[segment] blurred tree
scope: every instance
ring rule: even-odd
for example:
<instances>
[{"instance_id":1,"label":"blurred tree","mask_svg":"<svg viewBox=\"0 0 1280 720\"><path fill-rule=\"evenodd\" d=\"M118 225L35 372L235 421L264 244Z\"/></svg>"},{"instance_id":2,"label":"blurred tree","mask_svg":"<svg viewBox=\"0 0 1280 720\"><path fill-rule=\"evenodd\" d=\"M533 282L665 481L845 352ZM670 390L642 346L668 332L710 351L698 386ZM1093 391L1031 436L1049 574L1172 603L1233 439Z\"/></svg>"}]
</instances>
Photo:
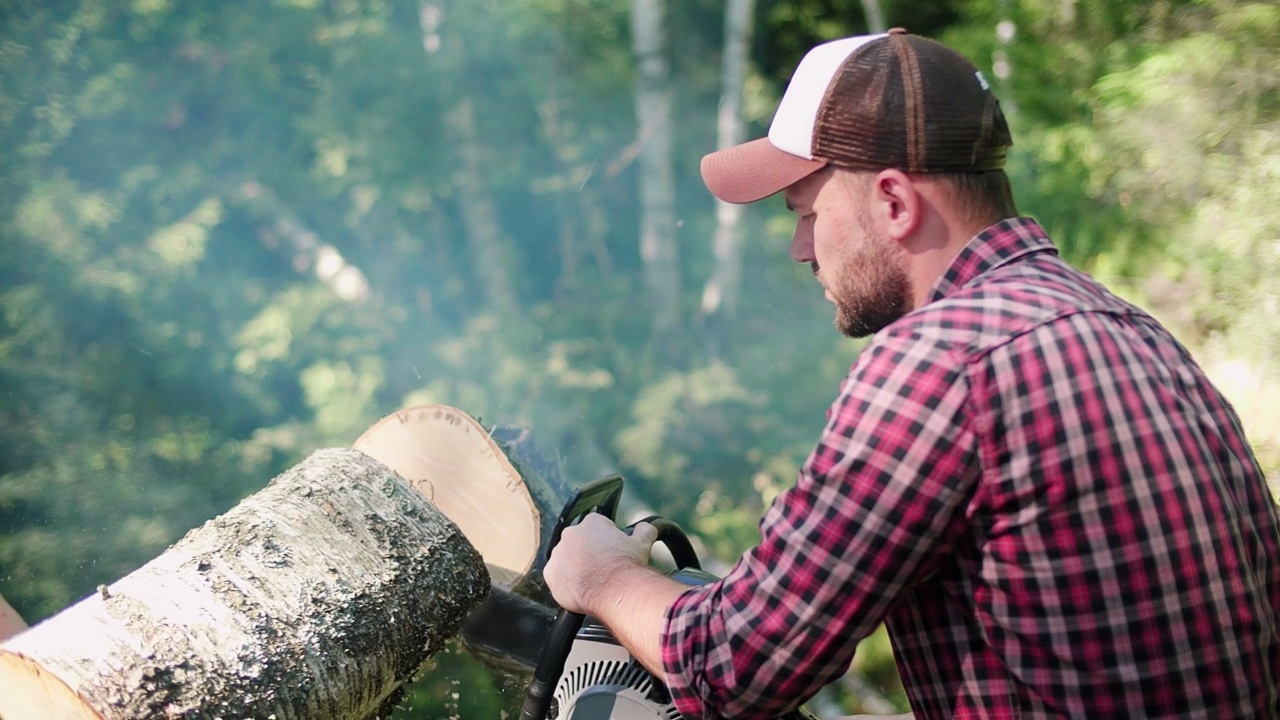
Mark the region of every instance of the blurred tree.
<instances>
[{"instance_id":1,"label":"blurred tree","mask_svg":"<svg viewBox=\"0 0 1280 720\"><path fill-rule=\"evenodd\" d=\"M743 206L716 201L716 226L711 242L714 261L703 289L700 308L710 353L717 355L723 354L728 326L736 318L741 288ZM721 61L722 68L721 93L717 116L716 149L725 149L747 140L745 122L742 113L744 87L747 76L748 55L755 5L754 0L728 0L725 11L724 40Z\"/></svg>"},{"instance_id":2,"label":"blurred tree","mask_svg":"<svg viewBox=\"0 0 1280 720\"><path fill-rule=\"evenodd\" d=\"M639 164L640 228L640 254L659 347L668 352L675 350L680 318L681 280L676 242L675 190L672 163L673 110L666 36L666 0L631 0L632 47L635 54L635 106L637 117L637 136L634 142Z\"/></svg>"}]
</instances>

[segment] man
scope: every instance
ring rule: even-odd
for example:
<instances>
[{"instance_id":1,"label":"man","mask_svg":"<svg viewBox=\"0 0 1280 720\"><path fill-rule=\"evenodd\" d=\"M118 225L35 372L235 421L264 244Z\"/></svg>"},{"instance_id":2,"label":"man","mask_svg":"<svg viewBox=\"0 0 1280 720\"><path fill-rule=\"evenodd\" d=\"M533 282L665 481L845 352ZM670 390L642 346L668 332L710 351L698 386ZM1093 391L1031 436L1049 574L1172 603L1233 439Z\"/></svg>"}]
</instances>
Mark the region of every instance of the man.
<instances>
[{"instance_id":1,"label":"man","mask_svg":"<svg viewBox=\"0 0 1280 720\"><path fill-rule=\"evenodd\" d=\"M646 568L651 527L627 537L597 515L566 531L545 572L560 604L598 617L667 685L685 717L773 717L805 700L847 668L858 641L886 621L913 712L917 718L998 718L1279 717L1280 520L1236 415L1181 346L1156 321L1064 263L1039 225L1017 215L1002 166L1011 137L996 100L974 65L937 43L894 30L885 35L844 39L811 49L794 74L766 138L711 155L703 160L703 177L711 192L728 202L751 202L781 191L798 218L790 255L811 267L835 309L837 328L851 336L873 335L842 385L815 451L760 523L760 540L719 583L689 590Z\"/></svg>"}]
</instances>

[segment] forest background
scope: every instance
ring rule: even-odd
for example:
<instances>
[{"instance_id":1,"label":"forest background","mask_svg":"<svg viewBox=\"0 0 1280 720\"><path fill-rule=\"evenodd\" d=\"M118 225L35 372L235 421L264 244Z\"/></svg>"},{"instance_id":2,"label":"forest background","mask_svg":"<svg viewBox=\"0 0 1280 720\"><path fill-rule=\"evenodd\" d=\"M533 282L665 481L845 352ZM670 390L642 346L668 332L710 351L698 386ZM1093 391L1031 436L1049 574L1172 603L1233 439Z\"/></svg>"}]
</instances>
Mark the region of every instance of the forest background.
<instances>
[{"instance_id":1,"label":"forest background","mask_svg":"<svg viewBox=\"0 0 1280 720\"><path fill-rule=\"evenodd\" d=\"M762 507L793 479L860 344L839 337L809 269L787 260L792 219L776 199L737 211L715 204L698 179L698 159L721 142L763 134L790 71L811 43L896 24L948 43L970 56L996 87L1016 136L1009 168L1022 210L1047 226L1066 257L1161 317L1192 350L1236 406L1272 483L1280 473L1280 4L1226 0L405 0L268 0L180 3L167 0L3 0L0 4L0 591L35 622L138 566L317 448L348 444L376 419L408 404L449 403L492 423L529 425L575 483L618 469L628 478L628 493L696 531L722 561L750 546ZM449 652L430 666L396 716L490 718L519 703L514 692L460 652ZM848 683L823 697L824 707L851 710L903 707L887 643L880 634L863 644Z\"/></svg>"}]
</instances>

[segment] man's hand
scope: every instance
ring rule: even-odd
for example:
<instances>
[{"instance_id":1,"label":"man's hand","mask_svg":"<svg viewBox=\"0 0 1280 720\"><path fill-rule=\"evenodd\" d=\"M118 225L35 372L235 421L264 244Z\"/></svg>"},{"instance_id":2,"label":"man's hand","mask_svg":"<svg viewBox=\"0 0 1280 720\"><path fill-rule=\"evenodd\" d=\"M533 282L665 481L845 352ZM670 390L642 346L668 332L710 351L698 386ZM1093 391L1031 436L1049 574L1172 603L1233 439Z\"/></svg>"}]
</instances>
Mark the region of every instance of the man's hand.
<instances>
[{"instance_id":1,"label":"man's hand","mask_svg":"<svg viewBox=\"0 0 1280 720\"><path fill-rule=\"evenodd\" d=\"M598 514L589 514L578 525L565 529L543 572L544 578L557 603L568 611L591 615L604 623L627 650L661 681L667 681L662 664L660 640L666 608L688 587L648 567L650 549L657 536L657 529L649 523L639 523L630 536L620 530L608 519Z\"/></svg>"},{"instance_id":2,"label":"man's hand","mask_svg":"<svg viewBox=\"0 0 1280 720\"><path fill-rule=\"evenodd\" d=\"M638 523L630 536L618 529L610 520L599 514L593 513L583 518L579 524L566 528L543 571L544 578L556 601L560 606L572 612L600 616L600 603L605 589L614 584L630 569L647 567L652 545L657 537L657 530L649 523Z\"/></svg>"}]
</instances>

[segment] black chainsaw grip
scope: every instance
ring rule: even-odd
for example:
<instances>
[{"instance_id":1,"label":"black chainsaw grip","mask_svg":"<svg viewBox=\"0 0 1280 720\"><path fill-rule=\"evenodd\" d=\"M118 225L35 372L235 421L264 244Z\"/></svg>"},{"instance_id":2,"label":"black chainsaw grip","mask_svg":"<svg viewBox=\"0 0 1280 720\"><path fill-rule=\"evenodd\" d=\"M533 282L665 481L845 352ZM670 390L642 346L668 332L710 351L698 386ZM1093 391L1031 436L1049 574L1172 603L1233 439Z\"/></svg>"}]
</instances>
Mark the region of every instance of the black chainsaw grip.
<instances>
[{"instance_id":1,"label":"black chainsaw grip","mask_svg":"<svg viewBox=\"0 0 1280 720\"><path fill-rule=\"evenodd\" d=\"M657 515L651 515L630 525L625 530L629 535L633 533L635 526L641 523L648 523L654 526L658 534L655 542L662 542L671 554L677 568L682 569L686 568L701 569L699 560L690 540L677 523L665 517Z\"/></svg>"},{"instance_id":2,"label":"black chainsaw grip","mask_svg":"<svg viewBox=\"0 0 1280 720\"><path fill-rule=\"evenodd\" d=\"M562 672L573 642L585 619L585 615L561 609L548 630L547 641L542 650L521 711L520 720L545 720L554 696L554 690ZM576 490L573 497L567 502L555 524L548 547L548 553L557 546L564 529L575 524L590 512L599 512L612 521L616 519L617 511L623 487L623 477L613 474L598 479Z\"/></svg>"},{"instance_id":3,"label":"black chainsaw grip","mask_svg":"<svg viewBox=\"0 0 1280 720\"><path fill-rule=\"evenodd\" d=\"M546 720L556 685L563 672L570 648L585 619L584 614L574 613L561 609L549 630L547 643L544 647L532 680L527 690L521 713L520 720Z\"/></svg>"}]
</instances>

